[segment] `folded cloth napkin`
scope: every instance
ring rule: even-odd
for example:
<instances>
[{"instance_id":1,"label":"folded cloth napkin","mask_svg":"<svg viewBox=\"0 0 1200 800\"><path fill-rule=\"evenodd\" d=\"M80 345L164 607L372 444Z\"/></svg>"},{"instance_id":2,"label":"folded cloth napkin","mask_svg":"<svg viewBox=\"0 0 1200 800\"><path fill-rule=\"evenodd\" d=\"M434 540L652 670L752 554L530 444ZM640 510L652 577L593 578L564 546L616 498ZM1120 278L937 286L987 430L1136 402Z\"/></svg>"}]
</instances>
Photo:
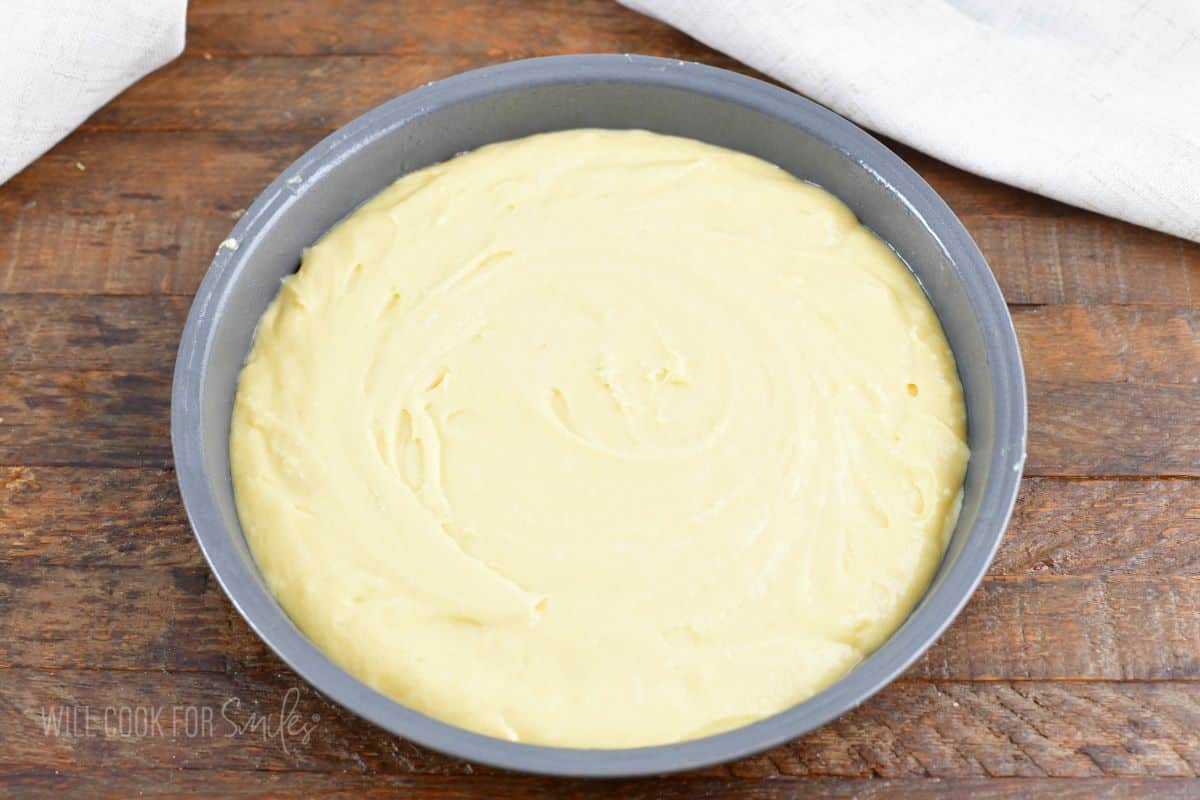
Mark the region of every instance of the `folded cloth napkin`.
<instances>
[{"instance_id":1,"label":"folded cloth napkin","mask_svg":"<svg viewBox=\"0 0 1200 800\"><path fill-rule=\"evenodd\" d=\"M1200 242L1200 0L620 0L623 4L659 19L789 85L860 124L963 169L1098 212Z\"/></svg>"},{"instance_id":2,"label":"folded cloth napkin","mask_svg":"<svg viewBox=\"0 0 1200 800\"><path fill-rule=\"evenodd\" d=\"M4 0L0 5L0 184L11 177L65 136L100 107L138 79L180 55L184 44L186 0Z\"/></svg>"}]
</instances>

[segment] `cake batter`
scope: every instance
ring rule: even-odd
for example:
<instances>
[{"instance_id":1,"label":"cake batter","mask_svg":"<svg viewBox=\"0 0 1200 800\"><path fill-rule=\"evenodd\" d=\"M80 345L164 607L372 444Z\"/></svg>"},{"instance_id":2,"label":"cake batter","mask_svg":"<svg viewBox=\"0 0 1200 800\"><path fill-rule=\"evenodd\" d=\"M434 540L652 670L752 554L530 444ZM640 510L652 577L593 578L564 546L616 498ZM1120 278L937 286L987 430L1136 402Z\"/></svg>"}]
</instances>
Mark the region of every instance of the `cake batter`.
<instances>
[{"instance_id":1,"label":"cake batter","mask_svg":"<svg viewBox=\"0 0 1200 800\"><path fill-rule=\"evenodd\" d=\"M832 195L756 158L694 141L637 131L574 130L492 145L404 177L346 219L309 250L264 315L239 382L231 434L232 471L242 526L267 583L296 623L329 656L370 686L430 716L492 736L539 744L609 748L669 743L729 729L786 709L836 681L894 632L927 587L955 523L967 458L964 402L952 355L934 312L906 266Z\"/></svg>"}]
</instances>

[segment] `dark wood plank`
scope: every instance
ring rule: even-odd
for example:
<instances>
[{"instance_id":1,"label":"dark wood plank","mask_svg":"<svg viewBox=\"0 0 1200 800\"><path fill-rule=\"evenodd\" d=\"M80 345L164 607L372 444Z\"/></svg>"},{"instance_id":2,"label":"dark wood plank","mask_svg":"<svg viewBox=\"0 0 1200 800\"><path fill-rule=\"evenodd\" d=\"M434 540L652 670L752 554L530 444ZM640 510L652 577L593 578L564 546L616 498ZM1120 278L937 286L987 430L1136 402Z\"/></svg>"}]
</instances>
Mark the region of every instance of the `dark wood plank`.
<instances>
[{"instance_id":1,"label":"dark wood plank","mask_svg":"<svg viewBox=\"0 0 1200 800\"><path fill-rule=\"evenodd\" d=\"M1065 476L1200 475L1200 382L1200 310L1187 308L1091 307L1057 306L1014 309L1030 385L1030 441L1027 474ZM169 457L168 420L170 373L188 302L180 297L0 295L0 366L14 376L0 391L0 465L123 465L164 464Z\"/></svg>"},{"instance_id":2,"label":"dark wood plank","mask_svg":"<svg viewBox=\"0 0 1200 800\"><path fill-rule=\"evenodd\" d=\"M192 133L98 134L85 132L72 135L0 188L0 292L133 293L193 293L222 240L254 197L287 165L322 136L317 133L259 134Z\"/></svg>"},{"instance_id":3,"label":"dark wood plank","mask_svg":"<svg viewBox=\"0 0 1200 800\"><path fill-rule=\"evenodd\" d=\"M982 776L1083 777L1114 775L1192 776L1200 769L1200 742L1195 735L1200 707L1194 684L1068 683L1000 683L984 684L895 684L858 710L788 746L767 753L766 760L780 773L936 777ZM754 758L750 767L734 765L734 774L753 774Z\"/></svg>"},{"instance_id":4,"label":"dark wood plank","mask_svg":"<svg viewBox=\"0 0 1200 800\"><path fill-rule=\"evenodd\" d=\"M250 649L266 663L266 652L240 620L236 629L230 624L235 614L206 567L144 569L138 566L136 553L130 553L124 565L114 567L64 568L24 564L0 566L0 657L0 667L21 667L125 670L224 671L231 653Z\"/></svg>"},{"instance_id":5,"label":"dark wood plank","mask_svg":"<svg viewBox=\"0 0 1200 800\"><path fill-rule=\"evenodd\" d=\"M960 216L989 262L1007 300L1012 303L1151 304L1200 305L1200 245L1079 210L1067 218L1053 219L1034 216L1022 218L993 217L985 212Z\"/></svg>"},{"instance_id":6,"label":"dark wood plank","mask_svg":"<svg viewBox=\"0 0 1200 800\"><path fill-rule=\"evenodd\" d=\"M1200 307L1056 306L1013 308L1012 313L1030 381L1195 385L1200 374ZM191 299L177 296L65 296L46 294L0 294L0 369L33 370L73 368L152 372L171 368Z\"/></svg>"},{"instance_id":7,"label":"dark wood plank","mask_svg":"<svg viewBox=\"0 0 1200 800\"><path fill-rule=\"evenodd\" d=\"M111 103L98 111L81 127L89 131L332 131L373 107L428 82L507 60L480 52L447 54L433 60L424 55L295 57L270 56L198 58L186 56L139 81ZM735 66L730 59L715 58L726 66ZM271 103L262 103L263 96L273 98Z\"/></svg>"},{"instance_id":8,"label":"dark wood plank","mask_svg":"<svg viewBox=\"0 0 1200 800\"><path fill-rule=\"evenodd\" d=\"M1145 385L1110 383L1055 383L1034 380L1029 383L1029 436L1026 474L1041 476L1072 476L1163 475L1200 476L1200 395L1200 385Z\"/></svg>"},{"instance_id":9,"label":"dark wood plank","mask_svg":"<svg viewBox=\"0 0 1200 800\"><path fill-rule=\"evenodd\" d=\"M763 754L703 772L746 779L767 777L914 778L1091 778L1120 776L1195 777L1200 766L1200 743L1194 734L1200 719L1200 683L1078 683L1074 682L924 683L900 682L825 728ZM177 768L367 773L371 775L484 774L492 771L410 745L343 712L288 674L177 674L58 670L11 672L0 686L0 702L13 711L0 719L5 746L0 761L5 767L144 769L169 764ZM147 724L124 737L111 711L106 735L104 709L139 708ZM187 714L210 716L212 724L187 737ZM274 716L265 737L261 727L243 731L252 714ZM276 735L284 703L294 727L282 737ZM82 732L89 719L93 736L69 734ZM148 724L160 707L158 727Z\"/></svg>"},{"instance_id":10,"label":"dark wood plank","mask_svg":"<svg viewBox=\"0 0 1200 800\"><path fill-rule=\"evenodd\" d=\"M1043 573L1083 577L1112 574L1200 576L1200 481L1189 479L1141 480L1087 480L1031 478L1024 480L1012 522L990 572L994 576L1014 576ZM183 513L172 470L21 466L0 468L0 536L5 542L0 564L82 567L95 566L200 567L204 565Z\"/></svg>"},{"instance_id":11,"label":"dark wood plank","mask_svg":"<svg viewBox=\"0 0 1200 800\"><path fill-rule=\"evenodd\" d=\"M61 296L46 294L0 295L0 370L15 371L66 369L170 373L173 368L180 335L190 304L189 297L165 295L135 296Z\"/></svg>"},{"instance_id":12,"label":"dark wood plank","mask_svg":"<svg viewBox=\"0 0 1200 800\"><path fill-rule=\"evenodd\" d=\"M387 0L362 0L341 4L335 14L320 0L289 0L251 11L235 0L204 0L189 7L188 52L192 54L257 54L316 55L389 53L419 55L435 61L461 53L484 54L498 61L558 53L585 52L643 52L678 58L712 55L712 51L664 24L603 0L454 0L436 3L398 3Z\"/></svg>"},{"instance_id":13,"label":"dark wood plank","mask_svg":"<svg viewBox=\"0 0 1200 800\"><path fill-rule=\"evenodd\" d=\"M71 464L81 466L167 466L171 458L169 423L170 371L166 368L153 375L86 371L13 371L0 384L0 466Z\"/></svg>"},{"instance_id":14,"label":"dark wood plank","mask_svg":"<svg viewBox=\"0 0 1200 800\"><path fill-rule=\"evenodd\" d=\"M1024 358L1027 380L1034 381L1197 385L1200 380L1200 308L1108 306L1056 306L1013 308L1012 314Z\"/></svg>"},{"instance_id":15,"label":"dark wood plank","mask_svg":"<svg viewBox=\"0 0 1200 800\"><path fill-rule=\"evenodd\" d=\"M1010 187L956 169L905 146L888 143L944 197L978 243L1009 302L1037 304L1141 304L1200 305L1200 244L1141 228Z\"/></svg>"},{"instance_id":16,"label":"dark wood plank","mask_svg":"<svg viewBox=\"0 0 1200 800\"><path fill-rule=\"evenodd\" d=\"M715 777L680 777L625 781L574 781L529 777L425 777L349 774L259 773L252 778L243 772L211 770L64 771L32 768L0 770L0 781L28 798L84 796L98 800L130 796L225 800L244 797L297 798L312 800L353 797L358 798L422 797L431 800L533 800L537 798L560 800L619 797L629 800L702 800L732 798L744 800L884 800L889 797L910 800L1008 800L1013 797L1070 800L1153 798L1176 800L1200 796L1200 780L1143 778L1033 779L883 779L775 778L761 782Z\"/></svg>"},{"instance_id":17,"label":"dark wood plank","mask_svg":"<svg viewBox=\"0 0 1200 800\"><path fill-rule=\"evenodd\" d=\"M1200 575L1200 480L1080 480L1045 478L1024 479L1010 527L990 571L995 575L1017 575L1030 572L1060 574Z\"/></svg>"},{"instance_id":18,"label":"dark wood plank","mask_svg":"<svg viewBox=\"0 0 1200 800\"><path fill-rule=\"evenodd\" d=\"M35 467L0 467L0 538L5 542L0 552L0 564L75 566L202 567L204 562L191 533L178 492L173 469L138 469Z\"/></svg>"},{"instance_id":19,"label":"dark wood plank","mask_svg":"<svg viewBox=\"0 0 1200 800\"><path fill-rule=\"evenodd\" d=\"M189 293L195 288L215 251L238 215L281 170L320 138L323 132L297 131L260 132L152 131L107 133L86 131L72 135L0 189L0 292ZM1200 245L1118 223L963 173L908 150L905 154L942 193L976 236L1010 303L1094 303L1200 305Z\"/></svg>"},{"instance_id":20,"label":"dark wood plank","mask_svg":"<svg viewBox=\"0 0 1200 800\"><path fill-rule=\"evenodd\" d=\"M169 418L170 372L161 371L151 375L120 372L60 371L15 371L0 387L0 466L166 466L170 459ZM1147 385L1104 383L1069 384L1034 381L1030 383L1030 435L1026 476L1200 476L1200 418L1194 411L1200 404L1200 385Z\"/></svg>"},{"instance_id":21,"label":"dark wood plank","mask_svg":"<svg viewBox=\"0 0 1200 800\"><path fill-rule=\"evenodd\" d=\"M0 216L14 220L11 227L20 235L24 219L62 214L91 217L96 215L139 214L162 220L181 220L193 214L220 212L228 216L245 207L282 169L323 137L319 132L230 133L216 132L81 132L71 135L0 188ZM70 253L59 246L54 263L59 268L71 266ZM219 242L212 242L212 253Z\"/></svg>"},{"instance_id":22,"label":"dark wood plank","mask_svg":"<svg viewBox=\"0 0 1200 800\"><path fill-rule=\"evenodd\" d=\"M907 675L914 679L1016 679L1020 678L1141 679L1200 678L1200 578L1193 576L1147 578L1121 575L1104 578L1041 575L1009 578L987 577L957 620Z\"/></svg>"},{"instance_id":23,"label":"dark wood plank","mask_svg":"<svg viewBox=\"0 0 1200 800\"><path fill-rule=\"evenodd\" d=\"M0 212L0 292L40 292L58 294L193 294L218 247L240 214L197 208L190 213L157 213L147 209L119 211L109 214L39 210L33 198L15 211ZM0 186L0 200L9 190Z\"/></svg>"},{"instance_id":24,"label":"dark wood plank","mask_svg":"<svg viewBox=\"0 0 1200 800\"><path fill-rule=\"evenodd\" d=\"M1200 679L1200 576L1149 577L1118 575L1096 577L1043 575L987 578L953 626L907 676L913 680L1080 679L1103 680ZM205 567L139 567L135 553L118 566L56 567L20 560L0 564L0 668L220 671L232 665L257 672L283 669L279 661L235 613Z\"/></svg>"}]
</instances>

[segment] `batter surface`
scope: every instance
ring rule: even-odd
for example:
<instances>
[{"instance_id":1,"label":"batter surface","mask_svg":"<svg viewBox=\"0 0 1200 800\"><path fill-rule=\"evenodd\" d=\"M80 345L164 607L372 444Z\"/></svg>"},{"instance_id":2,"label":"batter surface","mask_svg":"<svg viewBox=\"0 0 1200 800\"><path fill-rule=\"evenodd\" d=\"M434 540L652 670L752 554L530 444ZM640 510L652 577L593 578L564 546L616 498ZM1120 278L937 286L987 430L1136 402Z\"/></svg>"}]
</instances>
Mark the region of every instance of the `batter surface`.
<instances>
[{"instance_id":1,"label":"batter surface","mask_svg":"<svg viewBox=\"0 0 1200 800\"><path fill-rule=\"evenodd\" d=\"M231 431L232 468L240 519L265 579L301 629L338 663L373 687L430 716L500 738L561 746L620 747L672 742L728 729L787 708L840 678L898 627L931 579L957 515L967 457L964 405L952 355L933 311L907 268L834 197L759 159L689 140L633 131L577 130L493 145L404 177L332 230L310 250L264 315L240 380Z\"/></svg>"}]
</instances>

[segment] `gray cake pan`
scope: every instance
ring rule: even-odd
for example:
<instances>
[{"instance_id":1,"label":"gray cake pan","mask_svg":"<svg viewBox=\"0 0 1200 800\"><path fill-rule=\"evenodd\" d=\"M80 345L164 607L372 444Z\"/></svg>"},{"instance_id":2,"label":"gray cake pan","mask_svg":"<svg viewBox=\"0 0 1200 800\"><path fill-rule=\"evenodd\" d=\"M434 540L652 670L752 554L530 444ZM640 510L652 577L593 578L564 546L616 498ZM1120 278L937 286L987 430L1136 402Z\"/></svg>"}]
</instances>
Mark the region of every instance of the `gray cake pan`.
<instances>
[{"instance_id":1,"label":"gray cake pan","mask_svg":"<svg viewBox=\"0 0 1200 800\"><path fill-rule=\"evenodd\" d=\"M730 760L791 740L855 708L903 672L937 639L967 601L989 566L1011 515L1025 456L1026 396L1020 355L1010 316L994 278L969 234L939 196L895 154L849 121L786 90L734 73L693 63L626 55L586 55L527 60L473 71L422 87L376 108L324 139L283 172L250 207L219 250L197 292L182 336L172 391L172 441L179 487L195 534L215 575L236 608L268 646L326 697L398 736L471 761L528 772L580 776L630 776L673 772ZM939 570L917 608L889 640L835 685L786 711L729 732L677 744L614 750L569 749L514 743L480 735L434 720L378 693L345 672L306 639L274 599L257 570L240 528L232 491L228 442L236 380L259 318L286 275L296 270L302 251L345 215L405 173L488 143L546 131L579 127L638 128L693 138L759 156L835 193L902 256L925 288L953 349L965 391L971 452L961 515Z\"/></svg>"}]
</instances>

